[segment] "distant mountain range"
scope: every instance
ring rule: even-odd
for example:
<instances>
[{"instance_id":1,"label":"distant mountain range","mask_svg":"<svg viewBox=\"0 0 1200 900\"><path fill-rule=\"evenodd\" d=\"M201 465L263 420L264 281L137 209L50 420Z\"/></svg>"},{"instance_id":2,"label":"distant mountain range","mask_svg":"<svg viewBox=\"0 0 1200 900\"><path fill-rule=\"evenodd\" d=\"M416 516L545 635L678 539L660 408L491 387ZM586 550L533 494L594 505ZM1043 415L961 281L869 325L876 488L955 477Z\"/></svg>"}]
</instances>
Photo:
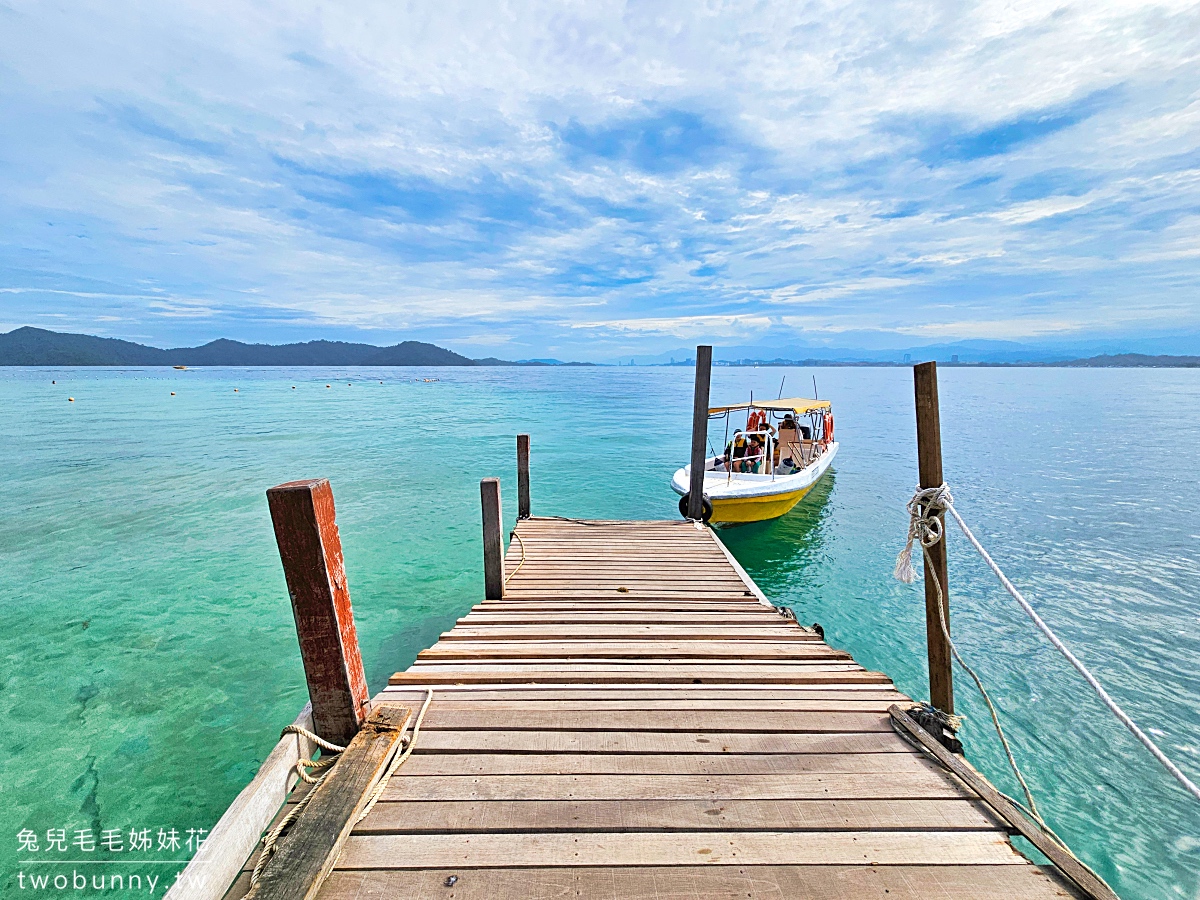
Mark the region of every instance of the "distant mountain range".
<instances>
[{"instance_id":1,"label":"distant mountain range","mask_svg":"<svg viewBox=\"0 0 1200 900\"><path fill-rule=\"evenodd\" d=\"M510 361L494 358L473 359L432 344L409 340L389 347L322 340L281 345L249 344L222 338L198 347L162 349L123 340L21 327L0 336L0 366L290 366L589 366L595 364L543 359ZM1129 353L1103 353L1087 356L1041 351L1006 342L968 341L899 351L817 350L801 347L793 354L747 347L715 348L716 366L900 366L930 359L949 366L1021 366L1159 368L1200 368L1200 356ZM627 357L617 362L645 366L694 365L686 348L654 357Z\"/></svg>"},{"instance_id":2,"label":"distant mountain range","mask_svg":"<svg viewBox=\"0 0 1200 900\"><path fill-rule=\"evenodd\" d=\"M162 349L123 340L49 331L31 327L21 327L0 336L0 366L289 366L451 366L574 365L545 360L511 362L494 358L475 360L429 343L407 341L388 347L322 340L282 345L249 344L225 339L216 340L198 347Z\"/></svg>"}]
</instances>

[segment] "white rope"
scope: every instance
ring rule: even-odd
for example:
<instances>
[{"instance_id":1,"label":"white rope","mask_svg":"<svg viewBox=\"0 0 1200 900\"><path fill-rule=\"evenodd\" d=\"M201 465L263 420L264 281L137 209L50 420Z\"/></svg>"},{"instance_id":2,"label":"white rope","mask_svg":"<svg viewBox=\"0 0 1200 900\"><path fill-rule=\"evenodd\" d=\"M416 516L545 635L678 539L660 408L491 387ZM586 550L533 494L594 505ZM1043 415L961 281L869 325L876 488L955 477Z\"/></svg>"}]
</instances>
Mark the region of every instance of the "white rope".
<instances>
[{"instance_id":1,"label":"white rope","mask_svg":"<svg viewBox=\"0 0 1200 900\"><path fill-rule=\"evenodd\" d=\"M1096 678L1049 627L1007 577L972 532L954 506L948 488L944 484L937 488L918 490L908 507L911 514L915 505L926 504L928 499L937 498L953 518L968 540L997 577L1002 585L1050 642L1088 683L1102 702L1193 798L1200 800L1200 789L1117 704ZM911 546L914 536L915 523L910 523L909 541L901 556L906 552L911 556ZM901 577L901 559L897 559L897 577ZM911 571L911 559L907 566Z\"/></svg>"},{"instance_id":2,"label":"white rope","mask_svg":"<svg viewBox=\"0 0 1200 900\"><path fill-rule=\"evenodd\" d=\"M523 566L526 560L526 556L523 541L515 528L510 534L510 541L515 538L518 541L520 550L520 561L516 567L504 580L505 587L509 582L520 570Z\"/></svg>"},{"instance_id":3,"label":"white rope","mask_svg":"<svg viewBox=\"0 0 1200 900\"><path fill-rule=\"evenodd\" d=\"M911 563L911 552L914 541L919 543L923 553L926 571L936 589L936 602L941 632L958 665L971 677L988 710L1008 763L1025 796L1027 805L1023 806L1034 821L1048 833L1053 835L1041 816L1032 793L1018 765L1000 721L998 712L979 675L964 659L951 637L945 613L946 599L930 555L930 548L943 539L944 529L940 514L953 500L945 484L934 488L919 488L908 506L910 521L908 540L897 561L895 576L910 583L915 576Z\"/></svg>"},{"instance_id":4,"label":"white rope","mask_svg":"<svg viewBox=\"0 0 1200 900\"><path fill-rule=\"evenodd\" d=\"M429 688L424 702L415 721L412 733L408 739L403 751L397 754L386 772L376 787L360 815L355 821L355 825L363 821L371 811L384 792L391 778L396 771L404 763L414 750L424 716L432 701L434 693L433 689Z\"/></svg>"},{"instance_id":5,"label":"white rope","mask_svg":"<svg viewBox=\"0 0 1200 900\"><path fill-rule=\"evenodd\" d=\"M278 842L308 804L319 786L329 774L338 757L346 748L327 741L301 726L289 725L283 731L281 736L292 733L302 736L330 753L329 757L316 762L303 758L297 761L296 768L301 779L314 787L273 828L262 836L263 847L250 879L252 887L258 881L267 862L276 851ZM361 822L372 809L385 790L391 777L413 752L424 716L433 698L433 689L430 688L403 751L397 754L354 824ZM319 777L312 777L306 769L324 770Z\"/></svg>"}]
</instances>

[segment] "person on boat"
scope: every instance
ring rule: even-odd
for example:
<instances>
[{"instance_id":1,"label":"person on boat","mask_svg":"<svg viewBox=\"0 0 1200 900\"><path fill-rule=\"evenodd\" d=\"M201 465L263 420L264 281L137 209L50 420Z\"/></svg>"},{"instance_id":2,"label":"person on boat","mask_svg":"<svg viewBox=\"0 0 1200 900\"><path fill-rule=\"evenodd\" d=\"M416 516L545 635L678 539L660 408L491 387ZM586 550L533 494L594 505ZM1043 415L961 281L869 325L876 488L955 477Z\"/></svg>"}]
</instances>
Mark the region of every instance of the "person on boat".
<instances>
[{"instance_id":1,"label":"person on boat","mask_svg":"<svg viewBox=\"0 0 1200 900\"><path fill-rule=\"evenodd\" d=\"M747 443L742 431L736 430L732 439L725 448L725 462L727 471L734 472L739 472L743 471L744 458L747 450Z\"/></svg>"},{"instance_id":2,"label":"person on boat","mask_svg":"<svg viewBox=\"0 0 1200 900\"><path fill-rule=\"evenodd\" d=\"M749 473L757 473L761 472L764 455L764 444L761 437L757 434L751 434L749 437L749 443L745 455L742 471Z\"/></svg>"}]
</instances>

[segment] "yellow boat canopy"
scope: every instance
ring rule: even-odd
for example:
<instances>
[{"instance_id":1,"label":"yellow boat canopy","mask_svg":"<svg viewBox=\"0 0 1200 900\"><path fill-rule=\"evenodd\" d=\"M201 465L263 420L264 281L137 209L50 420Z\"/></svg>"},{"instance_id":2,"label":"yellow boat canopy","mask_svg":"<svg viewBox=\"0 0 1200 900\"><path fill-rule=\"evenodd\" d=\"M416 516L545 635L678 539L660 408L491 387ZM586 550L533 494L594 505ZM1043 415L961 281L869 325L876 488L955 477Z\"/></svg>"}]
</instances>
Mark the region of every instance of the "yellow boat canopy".
<instances>
[{"instance_id":1,"label":"yellow boat canopy","mask_svg":"<svg viewBox=\"0 0 1200 900\"><path fill-rule=\"evenodd\" d=\"M709 408L709 415L716 415L739 410L757 409L784 412L792 412L797 415L803 415L811 412L831 409L831 402L804 398L783 398L785 399L748 402L733 405Z\"/></svg>"}]
</instances>

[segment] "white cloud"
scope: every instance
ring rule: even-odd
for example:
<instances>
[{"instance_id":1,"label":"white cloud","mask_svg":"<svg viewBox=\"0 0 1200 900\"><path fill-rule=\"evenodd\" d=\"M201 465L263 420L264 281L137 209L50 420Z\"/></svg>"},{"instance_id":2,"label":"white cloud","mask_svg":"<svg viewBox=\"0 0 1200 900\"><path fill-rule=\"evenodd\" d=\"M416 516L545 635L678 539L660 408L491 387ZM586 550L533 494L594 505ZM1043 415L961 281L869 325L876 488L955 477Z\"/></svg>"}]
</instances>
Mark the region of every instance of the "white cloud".
<instances>
[{"instance_id":1,"label":"white cloud","mask_svg":"<svg viewBox=\"0 0 1200 900\"><path fill-rule=\"evenodd\" d=\"M1200 9L1189 3L924 2L633 6L615 2L334 6L280 1L256 6L228 3L13 4L2 49L0 180L0 279L21 320L59 296L72 321L198 320L230 329L291 324L401 331L511 321L514 341L535 341L553 326L581 336L601 328L629 342L766 333L780 309L802 304L808 329L884 328L903 334L1026 336L1110 327L1119 308L1131 329L1200 322L1200 307L1180 285L1197 274L1200 108L1192 92L1200 51ZM672 114L694 117L695 133L671 164ZM575 133L597 153L565 142Z\"/></svg>"}]
</instances>

